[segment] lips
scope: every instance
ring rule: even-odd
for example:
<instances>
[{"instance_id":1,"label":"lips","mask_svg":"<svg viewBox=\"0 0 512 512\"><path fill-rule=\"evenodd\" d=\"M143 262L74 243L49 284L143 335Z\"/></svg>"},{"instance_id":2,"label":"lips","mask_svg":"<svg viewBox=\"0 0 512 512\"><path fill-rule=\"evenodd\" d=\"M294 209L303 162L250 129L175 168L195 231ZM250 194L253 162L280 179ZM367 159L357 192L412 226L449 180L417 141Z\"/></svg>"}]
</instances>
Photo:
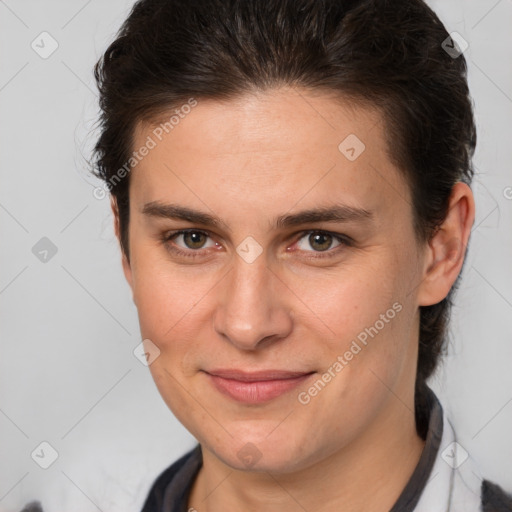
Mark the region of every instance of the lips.
<instances>
[{"instance_id":1,"label":"lips","mask_svg":"<svg viewBox=\"0 0 512 512\"><path fill-rule=\"evenodd\" d=\"M246 372L235 369L220 369L216 370L207 371L209 374L227 379L238 380L238 381L247 382L265 381L291 379L302 376L313 372L295 371L269 370L263 370L250 372Z\"/></svg>"},{"instance_id":2,"label":"lips","mask_svg":"<svg viewBox=\"0 0 512 512\"><path fill-rule=\"evenodd\" d=\"M216 369L205 372L211 384L222 394L240 402L254 404L263 403L269 401L290 391L309 378L314 372L294 371L272 370L266 370L247 372L234 369Z\"/></svg>"}]
</instances>

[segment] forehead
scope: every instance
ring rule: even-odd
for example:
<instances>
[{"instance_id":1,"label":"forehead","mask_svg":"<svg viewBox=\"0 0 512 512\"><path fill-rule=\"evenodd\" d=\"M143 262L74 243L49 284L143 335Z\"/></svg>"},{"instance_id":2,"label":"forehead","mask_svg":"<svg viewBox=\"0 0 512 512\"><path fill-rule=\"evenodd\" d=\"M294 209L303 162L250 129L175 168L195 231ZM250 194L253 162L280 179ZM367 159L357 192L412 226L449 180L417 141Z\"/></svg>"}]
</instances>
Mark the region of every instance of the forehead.
<instances>
[{"instance_id":1,"label":"forehead","mask_svg":"<svg viewBox=\"0 0 512 512\"><path fill-rule=\"evenodd\" d=\"M245 95L229 101L197 100L195 107L164 113L156 124L138 123L134 135L134 152L145 145L152 147L132 171L130 196L140 204L155 201L181 200L195 206L208 204L214 211L235 205L240 211L256 211L260 214L290 209L299 201L303 207L316 205L320 202L342 202L351 206L378 209L397 207L397 197L407 202L408 191L401 174L390 161L383 117L378 110L324 94L315 94L302 90L283 88L272 92Z\"/></svg>"}]
</instances>

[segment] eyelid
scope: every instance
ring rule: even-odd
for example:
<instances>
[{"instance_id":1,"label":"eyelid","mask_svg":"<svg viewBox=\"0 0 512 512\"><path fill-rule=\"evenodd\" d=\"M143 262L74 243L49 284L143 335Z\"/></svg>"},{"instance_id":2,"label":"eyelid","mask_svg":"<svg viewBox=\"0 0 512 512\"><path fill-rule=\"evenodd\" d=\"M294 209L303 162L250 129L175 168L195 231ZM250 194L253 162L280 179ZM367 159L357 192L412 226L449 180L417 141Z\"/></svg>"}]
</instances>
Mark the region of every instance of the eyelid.
<instances>
[{"instance_id":1,"label":"eyelid","mask_svg":"<svg viewBox=\"0 0 512 512\"><path fill-rule=\"evenodd\" d=\"M177 248L169 247L169 243L179 236L184 235L191 232L203 234L213 240L211 233L206 230L200 229L189 228L165 233L163 237L163 241L168 249L177 253L181 253L186 255L190 254L197 255L201 254L205 249L202 248L195 250L187 248L182 248L178 246ZM214 243L217 244L217 242Z\"/></svg>"},{"instance_id":2,"label":"eyelid","mask_svg":"<svg viewBox=\"0 0 512 512\"><path fill-rule=\"evenodd\" d=\"M330 236L340 244L335 247L328 249L324 251L304 251L304 252L316 254L320 255L324 253L334 254L337 248L343 245L349 245L348 237L344 235L338 234L323 230L315 229L300 232L298 237L294 243L295 245L299 242L304 238L313 234L320 234Z\"/></svg>"},{"instance_id":3,"label":"eyelid","mask_svg":"<svg viewBox=\"0 0 512 512\"><path fill-rule=\"evenodd\" d=\"M293 237L295 244L306 236L316 233L332 236L335 240L339 242L339 245L325 251L310 251L298 250L308 253L316 254L316 256L307 256L310 258L319 258L331 256L338 252L338 249L344 246L352 246L353 240L346 235L339 233L335 233L327 230L317 229L310 229L297 232ZM184 249L180 247L174 247L169 245L170 242L179 236L192 232L205 235L213 240L212 234L207 230L196 228L188 228L165 233L162 240L170 252L176 253L185 257L189 257L193 258L202 254L207 249ZM328 256L323 256L324 253Z\"/></svg>"}]
</instances>

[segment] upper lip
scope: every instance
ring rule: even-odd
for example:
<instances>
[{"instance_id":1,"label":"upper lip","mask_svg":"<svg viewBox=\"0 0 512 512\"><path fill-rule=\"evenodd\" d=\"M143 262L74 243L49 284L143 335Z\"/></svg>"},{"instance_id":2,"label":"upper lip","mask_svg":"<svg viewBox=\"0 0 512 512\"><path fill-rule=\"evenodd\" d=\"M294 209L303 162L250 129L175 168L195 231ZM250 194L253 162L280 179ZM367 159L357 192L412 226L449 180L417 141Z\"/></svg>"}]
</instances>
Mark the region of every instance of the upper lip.
<instances>
[{"instance_id":1,"label":"upper lip","mask_svg":"<svg viewBox=\"0 0 512 512\"><path fill-rule=\"evenodd\" d=\"M274 370L276 369L247 372L235 369L213 369L205 372L211 375L218 376L223 378L247 382L290 379L306 375L315 372L299 371L292 371Z\"/></svg>"}]
</instances>

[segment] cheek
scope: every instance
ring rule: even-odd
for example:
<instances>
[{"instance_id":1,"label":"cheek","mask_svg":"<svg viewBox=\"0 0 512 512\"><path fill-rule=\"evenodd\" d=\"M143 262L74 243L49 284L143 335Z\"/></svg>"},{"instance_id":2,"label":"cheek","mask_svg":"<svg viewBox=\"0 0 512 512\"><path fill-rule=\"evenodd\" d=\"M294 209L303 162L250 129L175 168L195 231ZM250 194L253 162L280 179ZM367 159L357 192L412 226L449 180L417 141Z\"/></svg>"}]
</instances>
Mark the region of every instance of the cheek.
<instances>
[{"instance_id":1,"label":"cheek","mask_svg":"<svg viewBox=\"0 0 512 512\"><path fill-rule=\"evenodd\" d=\"M345 362L343 372L347 379L350 373L351 380L377 380L370 370L387 382L393 381L400 370L410 338L410 321L407 317L412 314L407 302L411 300L404 292L404 283L407 279L392 256L382 254L380 260L375 259L372 263L351 266L350 271L338 273L329 279L316 280L315 287L303 287L301 297L315 314L304 312L304 318L300 320L318 333L326 333L322 338L326 367L336 362L340 355Z\"/></svg>"},{"instance_id":2,"label":"cheek","mask_svg":"<svg viewBox=\"0 0 512 512\"><path fill-rule=\"evenodd\" d=\"M141 324L141 329L145 335L145 330L162 335L176 323L197 300L195 298L198 292L197 287L192 284L176 266L172 265L166 255L165 250L154 242L141 241L133 244L132 255L132 276L134 296ZM138 236L137 230L134 231L132 240L144 240L143 234Z\"/></svg>"},{"instance_id":3,"label":"cheek","mask_svg":"<svg viewBox=\"0 0 512 512\"><path fill-rule=\"evenodd\" d=\"M143 279L137 290L137 306L142 335L149 337L153 336L159 343L164 345L176 338L177 333L183 336L187 329L193 328L195 322L191 321L201 309L200 305L201 299L207 293L208 287L203 292L203 286L193 285L178 278L172 279L165 275L161 275L157 279L155 275L147 274L147 278Z\"/></svg>"},{"instance_id":4,"label":"cheek","mask_svg":"<svg viewBox=\"0 0 512 512\"><path fill-rule=\"evenodd\" d=\"M339 268L336 272L323 275L318 274L315 278L302 280L299 286L294 286L294 290L308 308L301 308L306 316L308 311L311 318L316 317L319 324L324 324L324 330L328 331L330 337L336 337L342 339L352 338L378 320L381 314L385 314L395 301L401 301L401 296L399 278L395 273L389 261L383 258L379 261L373 257L373 261Z\"/></svg>"},{"instance_id":5,"label":"cheek","mask_svg":"<svg viewBox=\"0 0 512 512\"><path fill-rule=\"evenodd\" d=\"M144 339L150 339L160 350L159 365L168 368L175 368L183 365L184 357L187 353L195 353L199 348L200 340L206 337L199 332L208 327L211 317L211 299L215 291L215 283L221 278L212 272L210 277L207 272L197 272L191 268L183 269L171 264L160 256L156 257L152 254L139 257L134 267L135 294L141 334Z\"/></svg>"},{"instance_id":6,"label":"cheek","mask_svg":"<svg viewBox=\"0 0 512 512\"><path fill-rule=\"evenodd\" d=\"M142 336L151 338L153 337L160 342L165 338L165 333L173 328L173 327L185 313L188 300L186 290L180 290L178 283L174 283L165 276L153 269L141 267L136 270L135 277L136 289L135 294Z\"/></svg>"}]
</instances>

